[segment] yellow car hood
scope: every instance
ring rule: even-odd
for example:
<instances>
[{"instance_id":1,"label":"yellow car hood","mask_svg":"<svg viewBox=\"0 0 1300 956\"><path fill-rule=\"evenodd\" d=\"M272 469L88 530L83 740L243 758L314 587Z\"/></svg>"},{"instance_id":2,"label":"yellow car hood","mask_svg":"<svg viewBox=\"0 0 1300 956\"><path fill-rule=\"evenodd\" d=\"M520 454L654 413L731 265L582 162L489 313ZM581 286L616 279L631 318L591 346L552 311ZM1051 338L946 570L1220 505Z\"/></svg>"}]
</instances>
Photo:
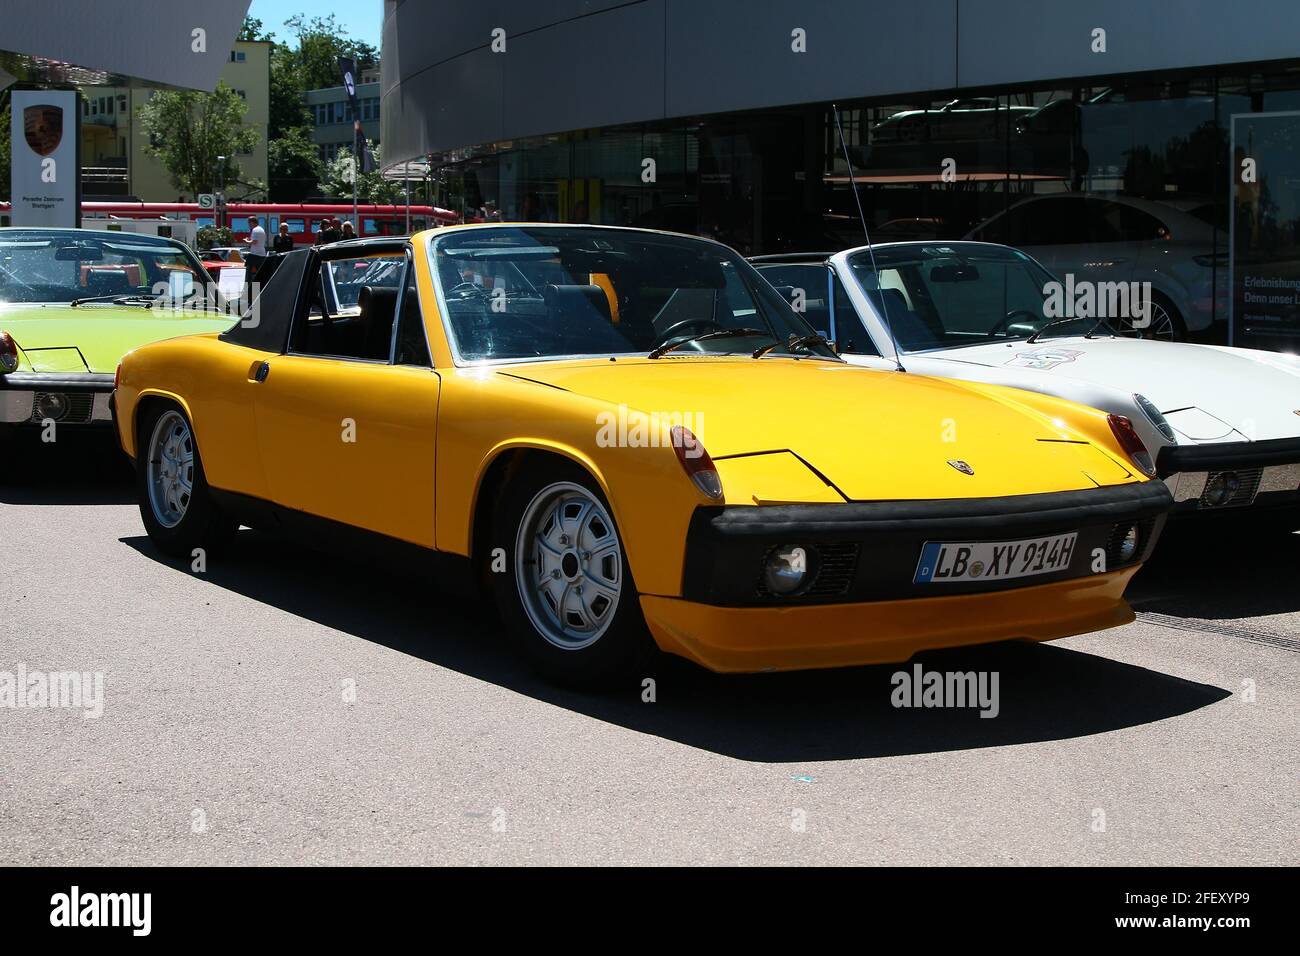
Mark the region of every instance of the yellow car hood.
<instances>
[{"instance_id":1,"label":"yellow car hood","mask_svg":"<svg viewBox=\"0 0 1300 956\"><path fill-rule=\"evenodd\" d=\"M791 452L851 500L985 497L1081 489L1138 480L1111 456L1060 421L988 395L959 382L892 371L878 371L825 361L694 356L675 358L536 363L502 369L498 372L643 413L688 424L714 459ZM975 474L969 475L949 462L966 462ZM788 455L773 456L773 466L790 461Z\"/></svg>"}]
</instances>

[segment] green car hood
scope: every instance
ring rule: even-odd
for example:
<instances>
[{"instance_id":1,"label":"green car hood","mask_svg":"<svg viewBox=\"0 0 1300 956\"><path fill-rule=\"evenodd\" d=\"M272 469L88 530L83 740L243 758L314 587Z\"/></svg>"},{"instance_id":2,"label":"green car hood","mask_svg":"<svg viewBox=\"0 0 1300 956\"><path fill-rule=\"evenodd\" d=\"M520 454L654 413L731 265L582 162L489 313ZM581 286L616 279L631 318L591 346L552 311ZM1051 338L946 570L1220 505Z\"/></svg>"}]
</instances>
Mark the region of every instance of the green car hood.
<instances>
[{"instance_id":1,"label":"green car hood","mask_svg":"<svg viewBox=\"0 0 1300 956\"><path fill-rule=\"evenodd\" d=\"M143 345L177 336L224 331L236 323L236 317L225 314L124 306L83 305L75 308L62 304L44 305L0 305L0 331L8 332L21 351L19 370L42 372L82 372L113 373L124 353Z\"/></svg>"}]
</instances>

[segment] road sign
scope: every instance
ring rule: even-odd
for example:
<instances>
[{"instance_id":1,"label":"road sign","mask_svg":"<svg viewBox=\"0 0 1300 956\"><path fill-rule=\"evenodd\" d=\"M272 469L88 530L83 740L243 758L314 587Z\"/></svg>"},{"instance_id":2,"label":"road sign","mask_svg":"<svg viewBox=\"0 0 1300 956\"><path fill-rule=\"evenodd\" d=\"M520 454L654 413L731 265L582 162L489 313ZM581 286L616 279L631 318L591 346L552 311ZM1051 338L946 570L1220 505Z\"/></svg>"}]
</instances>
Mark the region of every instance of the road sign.
<instances>
[{"instance_id":1,"label":"road sign","mask_svg":"<svg viewBox=\"0 0 1300 956\"><path fill-rule=\"evenodd\" d=\"M200 209L212 209L216 207L216 195L209 193L197 195L197 203Z\"/></svg>"}]
</instances>

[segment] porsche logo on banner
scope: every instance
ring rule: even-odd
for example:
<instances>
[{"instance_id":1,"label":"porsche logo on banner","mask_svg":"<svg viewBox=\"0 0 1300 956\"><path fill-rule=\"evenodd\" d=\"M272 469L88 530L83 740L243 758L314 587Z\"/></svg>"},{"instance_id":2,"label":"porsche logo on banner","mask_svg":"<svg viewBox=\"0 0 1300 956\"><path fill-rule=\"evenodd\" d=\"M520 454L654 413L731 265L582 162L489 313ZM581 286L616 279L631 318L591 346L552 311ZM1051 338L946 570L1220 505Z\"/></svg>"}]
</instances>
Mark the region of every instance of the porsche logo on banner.
<instances>
[{"instance_id":1,"label":"porsche logo on banner","mask_svg":"<svg viewBox=\"0 0 1300 956\"><path fill-rule=\"evenodd\" d=\"M43 104L26 107L23 111L23 122L25 139L29 147L40 156L47 157L54 153L62 141L63 133L63 109L57 106Z\"/></svg>"},{"instance_id":2,"label":"porsche logo on banner","mask_svg":"<svg viewBox=\"0 0 1300 956\"><path fill-rule=\"evenodd\" d=\"M79 226L80 171L79 154L80 112L78 94L74 91L52 90L14 90L11 94L11 223L16 226L75 227Z\"/></svg>"}]
</instances>

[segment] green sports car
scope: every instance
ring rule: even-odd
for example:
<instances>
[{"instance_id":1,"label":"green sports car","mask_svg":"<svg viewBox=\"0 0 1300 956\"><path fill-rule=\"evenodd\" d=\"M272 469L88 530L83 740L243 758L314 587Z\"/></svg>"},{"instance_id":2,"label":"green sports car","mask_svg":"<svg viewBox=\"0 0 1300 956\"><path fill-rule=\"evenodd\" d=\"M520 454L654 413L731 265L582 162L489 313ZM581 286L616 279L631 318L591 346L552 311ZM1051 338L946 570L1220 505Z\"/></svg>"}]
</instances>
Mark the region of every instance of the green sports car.
<instances>
[{"instance_id":1,"label":"green sports car","mask_svg":"<svg viewBox=\"0 0 1300 956\"><path fill-rule=\"evenodd\" d=\"M115 370L123 354L139 346L179 335L225 330L234 323L230 312L214 303L216 293L207 286L208 275L192 250L174 240L124 232L14 227L0 229L0 439L17 427L39 427L48 422L80 426L109 424Z\"/></svg>"}]
</instances>

